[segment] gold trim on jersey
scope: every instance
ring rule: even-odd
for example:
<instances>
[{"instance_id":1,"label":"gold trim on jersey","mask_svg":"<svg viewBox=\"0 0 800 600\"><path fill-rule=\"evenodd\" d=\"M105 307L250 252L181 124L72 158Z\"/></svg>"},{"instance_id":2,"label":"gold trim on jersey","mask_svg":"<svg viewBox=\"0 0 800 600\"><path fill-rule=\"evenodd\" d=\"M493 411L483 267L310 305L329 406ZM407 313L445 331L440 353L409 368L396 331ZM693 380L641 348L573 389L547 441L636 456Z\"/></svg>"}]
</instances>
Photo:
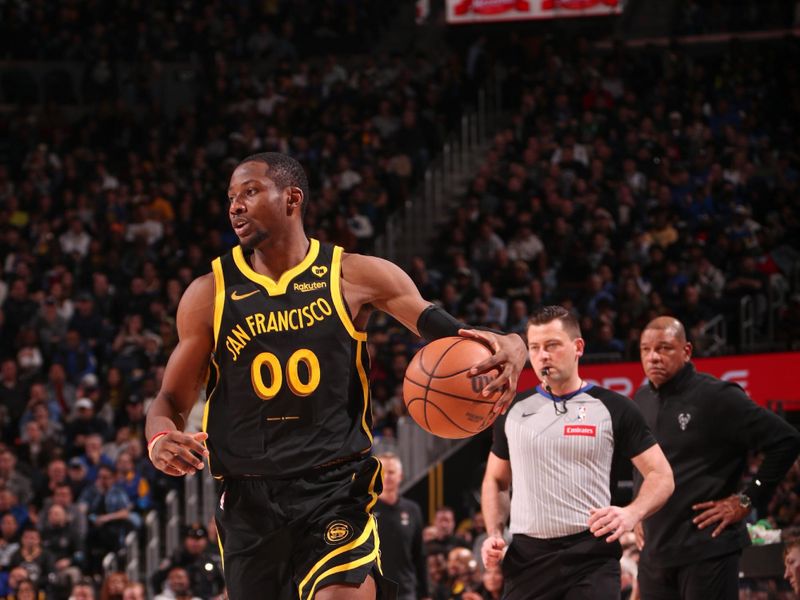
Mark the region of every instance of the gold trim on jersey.
<instances>
[{"instance_id":1,"label":"gold trim on jersey","mask_svg":"<svg viewBox=\"0 0 800 600\"><path fill-rule=\"evenodd\" d=\"M220 256L212 261L212 268L215 286L214 318L213 323L214 348L217 347L222 318L224 309L225 295L225 286L224 277Z\"/></svg>"},{"instance_id":2,"label":"gold trim on jersey","mask_svg":"<svg viewBox=\"0 0 800 600\"><path fill-rule=\"evenodd\" d=\"M202 431L207 433L207 427L211 400L213 399L219 383L219 367L216 361L216 356L212 354L210 361L214 368L215 376L214 388L208 394L204 405L201 428ZM206 460L207 460L209 470L211 473L211 458L210 453ZM207 438L202 444L208 449ZM211 365L208 372L207 379L211 374Z\"/></svg>"},{"instance_id":3,"label":"gold trim on jersey","mask_svg":"<svg viewBox=\"0 0 800 600\"><path fill-rule=\"evenodd\" d=\"M300 599L312 598L319 582L330 575L347 570L352 570L373 560L379 561L380 553L380 544L375 517L369 513L377 501L379 495L375 491L375 485L378 475L382 473L382 464L376 457L372 457L378 464L369 485L368 492L371 498L365 508L365 512L369 514L366 525L362 533L357 538L345 545L335 549L323 556L310 570L298 586L298 595ZM374 547L369 554L356 560L331 568L314 578L309 594L304 595L303 590L316 572L337 556L355 548L366 542L369 536L371 532L374 540Z\"/></svg>"},{"instance_id":4,"label":"gold trim on jersey","mask_svg":"<svg viewBox=\"0 0 800 600\"><path fill-rule=\"evenodd\" d=\"M335 245L333 252L333 256L331 266L331 296L338 315L340 319L350 335L357 340L366 341L367 337L366 332L358 331L352 321L344 303L344 296L341 290L341 260L343 248Z\"/></svg>"},{"instance_id":5,"label":"gold trim on jersey","mask_svg":"<svg viewBox=\"0 0 800 600\"><path fill-rule=\"evenodd\" d=\"M264 287L270 296L280 295L285 293L290 282L298 275L310 267L317 258L319 250L319 244L318 240L311 238L308 252L304 259L297 265L288 270L282 274L276 283L272 278L255 271L248 263L245 257L241 246L234 247L232 251L232 256L236 265L239 269L247 278Z\"/></svg>"},{"instance_id":6,"label":"gold trim on jersey","mask_svg":"<svg viewBox=\"0 0 800 600\"><path fill-rule=\"evenodd\" d=\"M367 333L356 329L344 304L345 300L341 288L341 263L343 248L335 245L331 265L331 297L340 320L347 330L351 337L357 341L356 352L356 367L362 387L364 404L362 412L362 427L372 446L373 437L366 421L366 415L369 408L369 387L368 376L363 367L362 356L367 338Z\"/></svg>"},{"instance_id":7,"label":"gold trim on jersey","mask_svg":"<svg viewBox=\"0 0 800 600\"><path fill-rule=\"evenodd\" d=\"M366 421L366 415L370 405L369 403L370 395L368 376L364 369L362 359L362 355L365 350L366 346L365 342L361 341L357 341L356 352L356 367L362 387L363 399L362 422L362 428L369 439L370 447L372 446L373 438L371 430Z\"/></svg>"}]
</instances>

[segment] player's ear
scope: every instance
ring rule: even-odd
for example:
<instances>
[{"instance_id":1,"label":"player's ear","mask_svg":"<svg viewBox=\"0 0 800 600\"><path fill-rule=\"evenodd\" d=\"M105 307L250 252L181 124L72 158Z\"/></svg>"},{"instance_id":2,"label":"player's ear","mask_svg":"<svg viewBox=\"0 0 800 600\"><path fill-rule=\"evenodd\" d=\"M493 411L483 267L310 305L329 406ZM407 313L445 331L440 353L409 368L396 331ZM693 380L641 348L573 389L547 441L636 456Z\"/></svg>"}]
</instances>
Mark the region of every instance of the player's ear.
<instances>
[{"instance_id":1,"label":"player's ear","mask_svg":"<svg viewBox=\"0 0 800 600\"><path fill-rule=\"evenodd\" d=\"M293 186L289 186L287 189L288 196L287 201L287 214L291 215L295 210L299 211L302 207L304 196L303 191L299 187Z\"/></svg>"}]
</instances>

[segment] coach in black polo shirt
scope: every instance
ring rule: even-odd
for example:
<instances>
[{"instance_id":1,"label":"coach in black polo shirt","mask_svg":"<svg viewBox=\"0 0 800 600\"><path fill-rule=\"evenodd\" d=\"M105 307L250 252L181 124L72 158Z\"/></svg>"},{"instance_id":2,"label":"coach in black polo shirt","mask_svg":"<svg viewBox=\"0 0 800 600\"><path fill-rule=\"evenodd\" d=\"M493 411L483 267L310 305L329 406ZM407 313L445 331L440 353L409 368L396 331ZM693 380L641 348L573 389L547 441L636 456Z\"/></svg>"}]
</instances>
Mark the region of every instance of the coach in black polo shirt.
<instances>
[{"instance_id":1,"label":"coach in black polo shirt","mask_svg":"<svg viewBox=\"0 0 800 600\"><path fill-rule=\"evenodd\" d=\"M638 575L642 600L678 600L737 599L740 550L751 543L743 520L751 513L751 505L764 506L800 451L800 434L777 415L756 405L739 386L696 371L690 360L692 349L681 322L671 317L660 317L647 324L640 341L641 359L648 381L634 396L648 424L671 464L675 480L675 492L660 511L650 516L637 529L642 550ZM748 449L759 451L765 455L761 466L744 491L738 494L739 483L745 468ZM637 489L641 481L633 474Z\"/></svg>"}]
</instances>

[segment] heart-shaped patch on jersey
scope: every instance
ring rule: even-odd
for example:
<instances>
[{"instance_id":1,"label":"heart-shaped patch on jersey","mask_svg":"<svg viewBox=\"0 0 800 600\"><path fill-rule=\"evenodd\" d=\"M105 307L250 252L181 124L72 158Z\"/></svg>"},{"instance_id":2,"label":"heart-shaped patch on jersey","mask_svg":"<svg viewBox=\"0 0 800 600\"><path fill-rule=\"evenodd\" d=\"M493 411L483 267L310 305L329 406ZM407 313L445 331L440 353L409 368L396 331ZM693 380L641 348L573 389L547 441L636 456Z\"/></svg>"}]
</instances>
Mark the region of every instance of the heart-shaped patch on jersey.
<instances>
[{"instance_id":1,"label":"heart-shaped patch on jersey","mask_svg":"<svg viewBox=\"0 0 800 600\"><path fill-rule=\"evenodd\" d=\"M324 276L327 272L328 271L327 267L323 266L314 266L310 269L315 276L320 277Z\"/></svg>"}]
</instances>

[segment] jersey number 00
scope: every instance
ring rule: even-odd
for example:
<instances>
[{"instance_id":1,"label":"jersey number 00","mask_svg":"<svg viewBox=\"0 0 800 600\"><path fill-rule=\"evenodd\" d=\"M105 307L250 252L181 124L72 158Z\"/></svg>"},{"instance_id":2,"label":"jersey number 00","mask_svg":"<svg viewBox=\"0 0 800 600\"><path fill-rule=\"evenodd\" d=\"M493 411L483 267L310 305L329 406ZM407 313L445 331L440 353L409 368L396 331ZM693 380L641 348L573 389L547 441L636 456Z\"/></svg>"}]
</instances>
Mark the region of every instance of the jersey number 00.
<instances>
[{"instance_id":1,"label":"jersey number 00","mask_svg":"<svg viewBox=\"0 0 800 600\"><path fill-rule=\"evenodd\" d=\"M310 349L302 348L294 352L289 358L286 364L286 378L289 389L297 396L304 397L314 392L320 383L320 367L318 358ZM277 356L269 352L262 352L256 356L251 365L251 380L255 394L263 400L270 400L278 394L283 384L283 369ZM300 370L300 363L304 364L309 379L305 382L301 381ZM262 367L266 367L269 372L269 384L265 383Z\"/></svg>"}]
</instances>

